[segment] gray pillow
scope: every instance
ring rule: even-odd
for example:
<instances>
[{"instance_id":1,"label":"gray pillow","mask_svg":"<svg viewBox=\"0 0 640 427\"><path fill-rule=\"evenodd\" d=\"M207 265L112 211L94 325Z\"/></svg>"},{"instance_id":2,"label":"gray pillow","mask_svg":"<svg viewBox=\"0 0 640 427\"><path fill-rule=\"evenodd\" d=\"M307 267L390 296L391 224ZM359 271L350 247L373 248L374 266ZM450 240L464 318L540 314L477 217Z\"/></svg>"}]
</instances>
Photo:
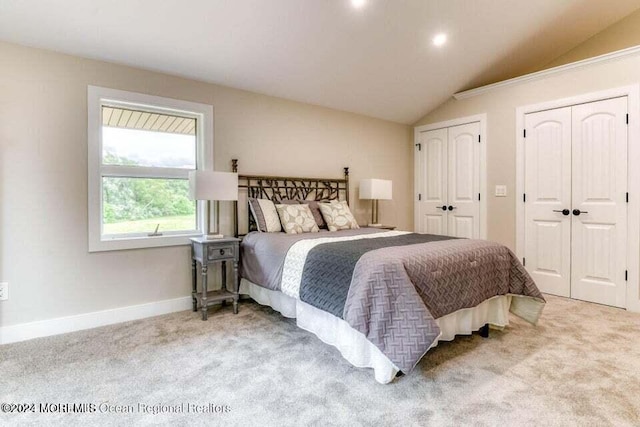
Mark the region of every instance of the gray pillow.
<instances>
[{"instance_id":1,"label":"gray pillow","mask_svg":"<svg viewBox=\"0 0 640 427\"><path fill-rule=\"evenodd\" d=\"M320 202L316 201L308 200L300 201L300 203L308 204L316 223L320 229L328 229L327 224L320 210L319 205Z\"/></svg>"}]
</instances>

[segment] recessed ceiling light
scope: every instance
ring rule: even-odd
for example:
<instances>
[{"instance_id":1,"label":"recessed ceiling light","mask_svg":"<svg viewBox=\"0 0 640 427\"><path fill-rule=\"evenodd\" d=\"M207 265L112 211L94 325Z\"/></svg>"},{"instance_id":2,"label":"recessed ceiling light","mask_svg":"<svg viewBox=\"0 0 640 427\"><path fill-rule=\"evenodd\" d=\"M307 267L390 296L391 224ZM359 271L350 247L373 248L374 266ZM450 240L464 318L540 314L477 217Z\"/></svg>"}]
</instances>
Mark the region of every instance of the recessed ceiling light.
<instances>
[{"instance_id":1,"label":"recessed ceiling light","mask_svg":"<svg viewBox=\"0 0 640 427\"><path fill-rule=\"evenodd\" d=\"M351 0L352 6L355 8L359 8L363 7L366 3L366 0Z\"/></svg>"},{"instance_id":2,"label":"recessed ceiling light","mask_svg":"<svg viewBox=\"0 0 640 427\"><path fill-rule=\"evenodd\" d=\"M445 44L447 40L447 38L446 34L442 33L438 33L440 34L435 35L432 41L434 45L439 47Z\"/></svg>"}]
</instances>

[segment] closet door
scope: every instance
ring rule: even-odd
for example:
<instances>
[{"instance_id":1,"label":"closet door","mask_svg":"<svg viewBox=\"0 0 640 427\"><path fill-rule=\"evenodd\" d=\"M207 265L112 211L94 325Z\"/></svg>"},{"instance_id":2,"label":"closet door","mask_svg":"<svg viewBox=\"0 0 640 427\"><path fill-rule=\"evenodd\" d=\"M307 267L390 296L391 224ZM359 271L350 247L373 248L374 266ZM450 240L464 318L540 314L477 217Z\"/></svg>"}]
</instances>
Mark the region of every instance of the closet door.
<instances>
[{"instance_id":1,"label":"closet door","mask_svg":"<svg viewBox=\"0 0 640 427\"><path fill-rule=\"evenodd\" d=\"M526 268L542 292L570 297L571 250L571 144L571 107L528 114L525 117L526 138L525 143L525 252Z\"/></svg>"},{"instance_id":2,"label":"closet door","mask_svg":"<svg viewBox=\"0 0 640 427\"><path fill-rule=\"evenodd\" d=\"M480 238L479 224L480 207L479 198L479 144L480 122L467 124L448 128L448 172L447 176L448 184L448 211L448 229L447 235L466 238Z\"/></svg>"},{"instance_id":3,"label":"closet door","mask_svg":"<svg viewBox=\"0 0 640 427\"><path fill-rule=\"evenodd\" d=\"M421 150L417 152L421 157L420 170L416 171L419 175L421 200L419 202L419 222L416 227L420 233L447 235L447 211L441 208L447 205L447 128L420 133Z\"/></svg>"},{"instance_id":4,"label":"closet door","mask_svg":"<svg viewBox=\"0 0 640 427\"><path fill-rule=\"evenodd\" d=\"M580 105L573 107L572 133L573 137L572 194L572 269L571 292L573 298L625 308L625 282L627 231L627 127L626 123L627 101L625 97Z\"/></svg>"}]
</instances>

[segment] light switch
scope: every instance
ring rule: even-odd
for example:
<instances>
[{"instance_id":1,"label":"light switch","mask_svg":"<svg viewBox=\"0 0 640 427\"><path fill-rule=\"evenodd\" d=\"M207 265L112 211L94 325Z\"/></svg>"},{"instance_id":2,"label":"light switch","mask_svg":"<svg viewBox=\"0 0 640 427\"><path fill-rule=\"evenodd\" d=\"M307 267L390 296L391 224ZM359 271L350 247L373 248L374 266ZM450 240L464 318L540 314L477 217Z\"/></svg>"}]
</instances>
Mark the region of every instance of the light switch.
<instances>
[{"instance_id":1,"label":"light switch","mask_svg":"<svg viewBox=\"0 0 640 427\"><path fill-rule=\"evenodd\" d=\"M506 185L496 185L495 188L495 196L498 197L506 197L507 195L507 189Z\"/></svg>"}]
</instances>

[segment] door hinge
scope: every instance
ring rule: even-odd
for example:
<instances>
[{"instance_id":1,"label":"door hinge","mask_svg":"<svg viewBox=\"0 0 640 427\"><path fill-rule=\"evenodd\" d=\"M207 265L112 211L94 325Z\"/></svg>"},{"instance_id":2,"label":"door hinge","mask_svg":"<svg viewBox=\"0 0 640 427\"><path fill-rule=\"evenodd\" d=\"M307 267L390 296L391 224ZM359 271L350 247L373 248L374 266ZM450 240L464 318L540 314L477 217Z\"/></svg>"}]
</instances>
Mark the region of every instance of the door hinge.
<instances>
[{"instance_id":1,"label":"door hinge","mask_svg":"<svg viewBox=\"0 0 640 427\"><path fill-rule=\"evenodd\" d=\"M626 196L626 203L630 202L629 201L629 194L627 191Z\"/></svg>"},{"instance_id":2,"label":"door hinge","mask_svg":"<svg viewBox=\"0 0 640 427\"><path fill-rule=\"evenodd\" d=\"M625 281L629 280L628 279L628 270L625 270Z\"/></svg>"},{"instance_id":3,"label":"door hinge","mask_svg":"<svg viewBox=\"0 0 640 427\"><path fill-rule=\"evenodd\" d=\"M627 112L626 117L626 123L628 126L629 122L629 115Z\"/></svg>"},{"instance_id":4,"label":"door hinge","mask_svg":"<svg viewBox=\"0 0 640 427\"><path fill-rule=\"evenodd\" d=\"M419 192L418 196L418 200L421 201L421 195Z\"/></svg>"},{"instance_id":5,"label":"door hinge","mask_svg":"<svg viewBox=\"0 0 640 427\"><path fill-rule=\"evenodd\" d=\"M418 151L421 151L421 144L419 143L414 145L417 147L418 147Z\"/></svg>"},{"instance_id":6,"label":"door hinge","mask_svg":"<svg viewBox=\"0 0 640 427\"><path fill-rule=\"evenodd\" d=\"M526 202L526 193L523 193L523 202Z\"/></svg>"},{"instance_id":7,"label":"door hinge","mask_svg":"<svg viewBox=\"0 0 640 427\"><path fill-rule=\"evenodd\" d=\"M478 201L482 200L481 199L481 195L482 194L478 193Z\"/></svg>"},{"instance_id":8,"label":"door hinge","mask_svg":"<svg viewBox=\"0 0 640 427\"><path fill-rule=\"evenodd\" d=\"M524 267L526 264L526 260L523 256L523 262L522 263Z\"/></svg>"},{"instance_id":9,"label":"door hinge","mask_svg":"<svg viewBox=\"0 0 640 427\"><path fill-rule=\"evenodd\" d=\"M526 128L525 130L524 128L523 133L524 138L526 138Z\"/></svg>"}]
</instances>

